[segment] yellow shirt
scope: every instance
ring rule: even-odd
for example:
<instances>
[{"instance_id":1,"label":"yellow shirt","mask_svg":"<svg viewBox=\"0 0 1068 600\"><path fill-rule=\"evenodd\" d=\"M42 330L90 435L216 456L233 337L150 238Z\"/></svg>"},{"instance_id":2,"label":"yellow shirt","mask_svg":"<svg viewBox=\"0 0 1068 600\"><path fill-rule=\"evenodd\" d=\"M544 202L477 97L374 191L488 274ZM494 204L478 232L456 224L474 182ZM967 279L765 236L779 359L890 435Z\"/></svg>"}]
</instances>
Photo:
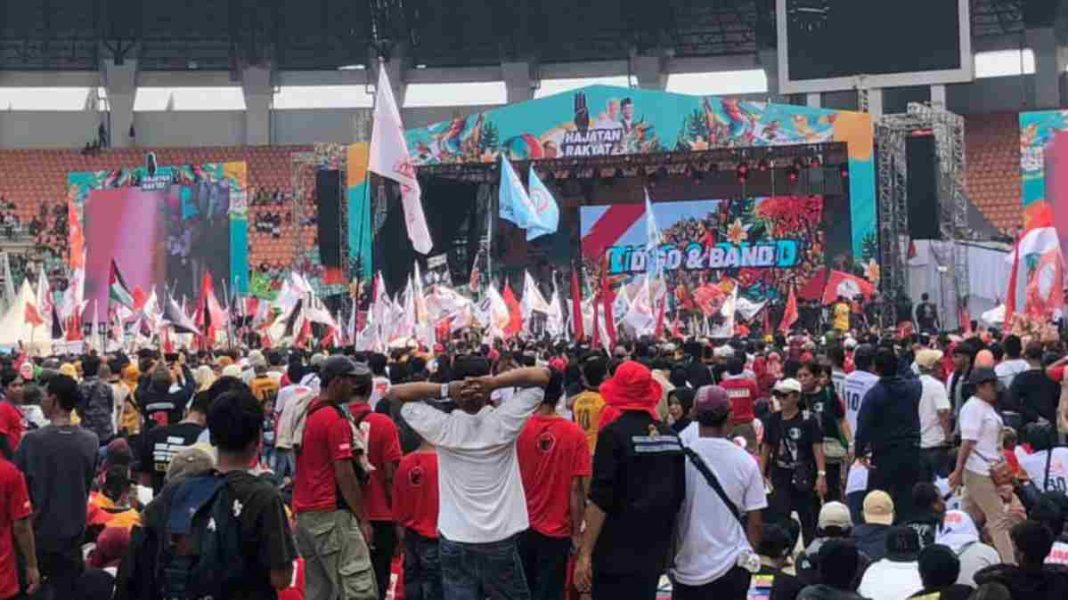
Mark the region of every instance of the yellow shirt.
<instances>
[{"instance_id":1,"label":"yellow shirt","mask_svg":"<svg viewBox=\"0 0 1068 600\"><path fill-rule=\"evenodd\" d=\"M833 324L835 329L839 331L846 331L849 329L850 311L849 303L839 302L833 306Z\"/></svg>"},{"instance_id":2,"label":"yellow shirt","mask_svg":"<svg viewBox=\"0 0 1068 600\"><path fill-rule=\"evenodd\" d=\"M582 392L576 396L572 406L572 410L575 422L579 425L586 437L591 455L595 450L601 415L604 408L605 402L599 392L588 390Z\"/></svg>"}]
</instances>

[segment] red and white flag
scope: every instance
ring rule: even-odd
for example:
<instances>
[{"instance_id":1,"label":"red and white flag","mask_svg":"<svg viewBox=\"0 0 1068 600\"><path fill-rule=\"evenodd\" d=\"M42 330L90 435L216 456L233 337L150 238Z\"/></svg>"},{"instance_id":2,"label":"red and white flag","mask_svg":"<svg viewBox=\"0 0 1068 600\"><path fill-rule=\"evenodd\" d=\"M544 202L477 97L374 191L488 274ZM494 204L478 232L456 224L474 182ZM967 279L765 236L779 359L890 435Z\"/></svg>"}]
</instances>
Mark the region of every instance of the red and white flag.
<instances>
[{"instance_id":1,"label":"red and white flag","mask_svg":"<svg viewBox=\"0 0 1068 600\"><path fill-rule=\"evenodd\" d=\"M782 318L778 330L784 333L788 333L799 317L797 301L796 295L793 287L791 287L787 300Z\"/></svg>"},{"instance_id":2,"label":"red and white flag","mask_svg":"<svg viewBox=\"0 0 1068 600\"><path fill-rule=\"evenodd\" d=\"M380 65L374 112L374 122L369 152L368 170L400 184L401 196L408 236L417 252L425 255L431 251L432 245L421 202L421 190L404 136L404 129L385 67Z\"/></svg>"}]
</instances>

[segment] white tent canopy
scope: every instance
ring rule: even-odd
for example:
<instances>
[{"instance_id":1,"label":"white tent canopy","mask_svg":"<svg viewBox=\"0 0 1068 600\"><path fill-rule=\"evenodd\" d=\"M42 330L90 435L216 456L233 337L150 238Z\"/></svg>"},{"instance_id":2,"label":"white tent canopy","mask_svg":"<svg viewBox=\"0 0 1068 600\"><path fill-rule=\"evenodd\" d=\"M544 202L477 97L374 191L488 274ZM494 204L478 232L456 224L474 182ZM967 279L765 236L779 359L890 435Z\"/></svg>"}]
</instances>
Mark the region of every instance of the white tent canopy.
<instances>
[{"instance_id":1,"label":"white tent canopy","mask_svg":"<svg viewBox=\"0 0 1068 600\"><path fill-rule=\"evenodd\" d=\"M50 353L51 341L51 330L47 323L36 327L26 321L25 315L27 304L34 304L36 300L34 292L28 281L24 280L15 300L0 319L0 346L17 346L20 341L28 348L39 353Z\"/></svg>"}]
</instances>

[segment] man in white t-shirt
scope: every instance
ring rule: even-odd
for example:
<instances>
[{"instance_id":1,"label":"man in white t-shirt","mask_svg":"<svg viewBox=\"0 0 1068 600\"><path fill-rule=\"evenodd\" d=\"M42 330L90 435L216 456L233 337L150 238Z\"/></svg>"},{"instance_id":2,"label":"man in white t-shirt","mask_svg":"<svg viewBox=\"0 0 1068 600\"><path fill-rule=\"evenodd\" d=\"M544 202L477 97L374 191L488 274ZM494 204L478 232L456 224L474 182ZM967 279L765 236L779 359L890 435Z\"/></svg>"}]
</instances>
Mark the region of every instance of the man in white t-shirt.
<instances>
[{"instance_id":1,"label":"man in white t-shirt","mask_svg":"<svg viewBox=\"0 0 1068 600\"><path fill-rule=\"evenodd\" d=\"M1002 420L994 408L997 397L998 377L992 368L980 367L973 369L968 381L975 389L975 394L961 408L959 420L962 442L958 454L956 468L949 478L950 486L955 489L964 483L966 505L976 505L987 518L987 526L994 544L1003 562L1015 565L1013 547L1009 532L1011 525L1005 506L990 475L990 467L1002 459L1000 448L1000 435L1003 424Z\"/></svg>"},{"instance_id":2,"label":"man in white t-shirt","mask_svg":"<svg viewBox=\"0 0 1068 600\"><path fill-rule=\"evenodd\" d=\"M1022 440L1030 445L1033 451L1031 454L1022 454L1019 458L1020 466L1027 474L1030 480L1043 492L1057 492L1068 495L1068 448L1055 446L1057 433L1053 426L1048 424L1030 424L1022 431Z\"/></svg>"},{"instance_id":3,"label":"man in white t-shirt","mask_svg":"<svg viewBox=\"0 0 1068 600\"><path fill-rule=\"evenodd\" d=\"M678 548L671 571L675 585L676 598L697 598L712 597L743 600L747 597L751 572L744 566L747 559L757 561L750 566L759 570L759 560L752 550L759 543L762 526L761 510L767 507L764 484L759 468L751 455L726 438L730 421L731 403L726 390L718 386L702 386L697 393L693 409L694 421L678 435L682 445L693 452L685 467L686 493L677 522ZM703 467L714 475L730 503L729 508L701 471ZM741 514L748 514L747 526L744 530L739 518ZM704 464L701 470L697 466L697 460Z\"/></svg>"},{"instance_id":4,"label":"man in white t-shirt","mask_svg":"<svg viewBox=\"0 0 1068 600\"><path fill-rule=\"evenodd\" d=\"M1028 361L1022 358L1022 341L1017 335L1008 335L1003 342L1004 356L1004 360L995 366L995 371L998 376L999 380L1006 390L1010 387L1016 375L1028 370L1030 367Z\"/></svg>"},{"instance_id":5,"label":"man in white t-shirt","mask_svg":"<svg viewBox=\"0 0 1068 600\"><path fill-rule=\"evenodd\" d=\"M873 371L874 349L870 344L860 344L854 350L853 357L855 370L846 376L841 397L846 409L846 417L851 431L856 432L857 419L863 399L874 385L878 382L879 378ZM850 509L851 515L856 522L860 522L863 500L867 492L868 482L868 472L864 463L854 460L847 475L846 502Z\"/></svg>"},{"instance_id":6,"label":"man in white t-shirt","mask_svg":"<svg viewBox=\"0 0 1068 600\"><path fill-rule=\"evenodd\" d=\"M862 597L874 600L899 600L923 589L923 584L919 573L918 558L920 542L917 532L908 527L898 526L890 528L886 537L886 557L871 564L865 572L857 591Z\"/></svg>"},{"instance_id":7,"label":"man in white t-shirt","mask_svg":"<svg viewBox=\"0 0 1068 600\"><path fill-rule=\"evenodd\" d=\"M480 357L459 357L453 367L453 376L459 378L450 384L412 383L393 386L389 398L405 403L400 412L410 426L429 443L436 447L439 464L439 548L445 598L477 598L480 593L494 600L529 597L516 543L516 535L529 528L529 518L516 452L516 440L524 425L541 402L550 376L546 368L534 367L512 370L495 377L489 376L489 362ZM454 400L459 408L448 414L418 400L447 397ZM488 401L493 389L521 388L498 407L489 406Z\"/></svg>"},{"instance_id":8,"label":"man in white t-shirt","mask_svg":"<svg viewBox=\"0 0 1068 600\"><path fill-rule=\"evenodd\" d=\"M927 472L940 477L949 474L946 462L949 441L952 433L951 420L951 405L944 385L933 376L940 366L943 354L940 350L926 349L916 353L915 364L921 373L919 377L922 387L922 392L919 404L920 434L920 445Z\"/></svg>"}]
</instances>

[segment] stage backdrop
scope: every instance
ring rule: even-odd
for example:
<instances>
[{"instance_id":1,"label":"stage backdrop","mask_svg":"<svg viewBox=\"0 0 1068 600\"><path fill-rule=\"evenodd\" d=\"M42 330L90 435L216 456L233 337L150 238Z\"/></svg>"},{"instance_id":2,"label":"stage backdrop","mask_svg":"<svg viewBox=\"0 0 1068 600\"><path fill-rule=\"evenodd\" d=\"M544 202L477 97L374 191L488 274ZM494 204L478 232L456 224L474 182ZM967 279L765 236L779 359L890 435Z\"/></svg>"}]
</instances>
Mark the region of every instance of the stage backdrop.
<instances>
[{"instance_id":1,"label":"stage backdrop","mask_svg":"<svg viewBox=\"0 0 1068 600\"><path fill-rule=\"evenodd\" d=\"M1068 110L1050 110L1046 111L1023 112L1019 114L1021 157L1021 199L1024 206L1043 200L1048 201L1054 213L1054 223L1060 239L1062 249L1068 248Z\"/></svg>"},{"instance_id":2,"label":"stage backdrop","mask_svg":"<svg viewBox=\"0 0 1068 600\"><path fill-rule=\"evenodd\" d=\"M107 315L110 262L115 260L129 288L140 287L147 295L153 288L161 295L165 286L178 297L196 298L203 272L211 271L217 296L224 288L244 294L248 291L247 171L245 162L174 166L156 166L154 156L149 155L145 166L109 171L68 173L68 207L72 271L85 262L85 315L91 318L95 300L101 319Z\"/></svg>"},{"instance_id":3,"label":"stage backdrop","mask_svg":"<svg viewBox=\"0 0 1068 600\"><path fill-rule=\"evenodd\" d=\"M849 182L852 250L854 257L866 263L876 257L876 210L873 156L873 130L870 114L716 97L691 96L650 90L612 87L600 85L463 116L407 132L407 142L416 164L494 162L503 151L513 160L524 160L702 150L724 147L778 146L835 142L846 142L849 155Z\"/></svg>"},{"instance_id":4,"label":"stage backdrop","mask_svg":"<svg viewBox=\"0 0 1068 600\"><path fill-rule=\"evenodd\" d=\"M784 298L791 286L801 286L823 267L822 197L777 196L753 199L684 201L653 203L653 213L665 243L656 250L667 282L675 298L684 305L692 301L691 294L704 283L716 283L727 277L739 283L741 295L753 301ZM649 267L644 204L581 206L580 217L582 257L587 272L593 274L607 268L609 276L623 284L633 284Z\"/></svg>"}]
</instances>

